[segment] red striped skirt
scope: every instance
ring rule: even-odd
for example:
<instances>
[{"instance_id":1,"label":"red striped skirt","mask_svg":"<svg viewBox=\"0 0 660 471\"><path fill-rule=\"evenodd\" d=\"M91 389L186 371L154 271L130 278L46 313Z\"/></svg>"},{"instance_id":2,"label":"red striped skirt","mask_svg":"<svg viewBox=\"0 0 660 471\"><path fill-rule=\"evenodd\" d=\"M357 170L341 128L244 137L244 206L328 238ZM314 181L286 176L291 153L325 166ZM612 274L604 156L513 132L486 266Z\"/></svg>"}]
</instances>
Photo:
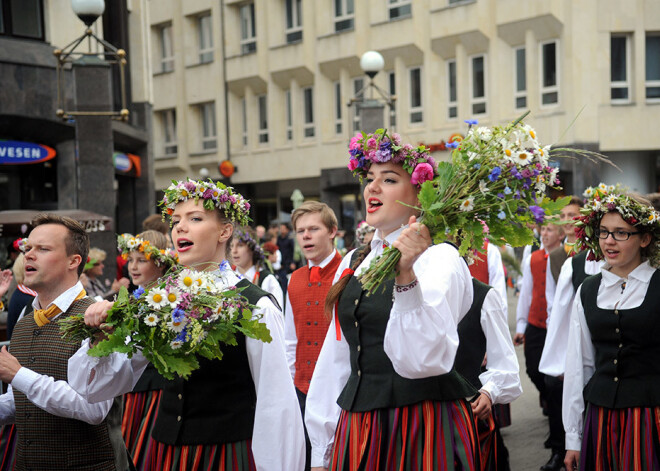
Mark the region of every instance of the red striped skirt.
<instances>
[{"instance_id":1,"label":"red striped skirt","mask_svg":"<svg viewBox=\"0 0 660 471\"><path fill-rule=\"evenodd\" d=\"M660 407L644 408L609 409L587 404L580 462L580 470L589 471L606 471L610 470L629 471L641 471L660 470Z\"/></svg>"},{"instance_id":2,"label":"red striped skirt","mask_svg":"<svg viewBox=\"0 0 660 471\"><path fill-rule=\"evenodd\" d=\"M128 393L123 396L124 401L123 405L124 409L122 421L122 434L127 448L131 455L135 466L138 470L142 469L147 460L147 446L156 418L161 394L161 390Z\"/></svg>"},{"instance_id":3,"label":"red striped skirt","mask_svg":"<svg viewBox=\"0 0 660 471\"><path fill-rule=\"evenodd\" d=\"M148 455L149 459L143 470L147 471L257 471L251 449L251 440L215 445L181 446L166 445L150 438Z\"/></svg>"},{"instance_id":4,"label":"red striped skirt","mask_svg":"<svg viewBox=\"0 0 660 471\"><path fill-rule=\"evenodd\" d=\"M1 455L0 471L8 471L13 469L15 456L16 434L15 426L12 424L8 424L0 427L0 457Z\"/></svg>"},{"instance_id":5,"label":"red striped skirt","mask_svg":"<svg viewBox=\"0 0 660 471\"><path fill-rule=\"evenodd\" d=\"M342 411L339 420L335 435L334 445L329 469L337 471L437 471L480 471L478 436L469 403L464 400L443 402L437 401L426 401L405 407L361 412Z\"/></svg>"}]
</instances>

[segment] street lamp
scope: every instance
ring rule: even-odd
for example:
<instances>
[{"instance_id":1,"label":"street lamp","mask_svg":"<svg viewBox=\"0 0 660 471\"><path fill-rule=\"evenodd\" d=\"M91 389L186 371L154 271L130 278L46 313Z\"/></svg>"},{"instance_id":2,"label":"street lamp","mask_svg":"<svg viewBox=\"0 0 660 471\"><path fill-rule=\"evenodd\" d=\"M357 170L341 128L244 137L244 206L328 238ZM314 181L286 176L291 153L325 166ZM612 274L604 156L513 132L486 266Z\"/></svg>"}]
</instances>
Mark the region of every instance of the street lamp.
<instances>
[{"instance_id":1,"label":"street lamp","mask_svg":"<svg viewBox=\"0 0 660 471\"><path fill-rule=\"evenodd\" d=\"M108 116L124 121L128 119L129 112L127 108L125 77L125 68L127 63L125 50L117 48L103 39L94 34L91 27L94 22L102 15L105 9L105 0L71 0L72 11L85 23L86 28L83 34L68 45L61 49L55 49L53 52L57 59L57 117L67 120L75 116ZM119 70L121 101L121 109L117 111L105 109L99 110L86 109L73 111L65 109L65 104L63 78L63 72L67 64L73 64L97 66L111 66L115 64L119 66ZM88 52L82 52L76 49L86 38L88 42ZM92 52L92 40L102 46L102 52Z\"/></svg>"},{"instance_id":2,"label":"street lamp","mask_svg":"<svg viewBox=\"0 0 660 471\"><path fill-rule=\"evenodd\" d=\"M374 80L376 76L384 67L384 58L378 51L367 51L361 56L360 63L361 68L369 78L369 82L350 99L348 103L349 108L356 103L355 121L360 121L358 128L366 132L372 132L379 128L384 127L383 108L385 103L389 108L391 118L394 114L396 96L390 94L375 84ZM371 90L367 99L365 93L367 89ZM377 93L379 97L374 97L374 89Z\"/></svg>"}]
</instances>

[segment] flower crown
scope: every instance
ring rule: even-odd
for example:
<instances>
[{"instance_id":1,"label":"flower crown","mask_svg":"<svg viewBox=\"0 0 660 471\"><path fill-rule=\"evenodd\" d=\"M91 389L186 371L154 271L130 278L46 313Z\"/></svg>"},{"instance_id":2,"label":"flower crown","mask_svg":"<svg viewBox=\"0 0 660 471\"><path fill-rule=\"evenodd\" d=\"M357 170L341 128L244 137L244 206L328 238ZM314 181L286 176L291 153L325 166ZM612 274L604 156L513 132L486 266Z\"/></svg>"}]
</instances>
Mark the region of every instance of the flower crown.
<instances>
[{"instance_id":1,"label":"flower crown","mask_svg":"<svg viewBox=\"0 0 660 471\"><path fill-rule=\"evenodd\" d=\"M245 243L249 249L253 251L254 255L254 259L256 263L263 263L265 260L265 254L261 246L257 242L250 234L247 230L244 230L238 227L234 232L234 238L240 242Z\"/></svg>"},{"instance_id":2,"label":"flower crown","mask_svg":"<svg viewBox=\"0 0 660 471\"><path fill-rule=\"evenodd\" d=\"M27 238L19 238L14 240L12 244L14 249L17 251L25 253L26 249L28 240Z\"/></svg>"},{"instance_id":3,"label":"flower crown","mask_svg":"<svg viewBox=\"0 0 660 471\"><path fill-rule=\"evenodd\" d=\"M143 253L147 260L153 260L156 265L160 267L162 266L171 267L175 266L179 263L178 255L174 250L166 249L160 249L150 244L150 242L141 238L132 236L131 234L122 234L117 237L118 248L121 253L122 258L126 260L130 252L135 251Z\"/></svg>"},{"instance_id":4,"label":"flower crown","mask_svg":"<svg viewBox=\"0 0 660 471\"><path fill-rule=\"evenodd\" d=\"M625 189L619 185L607 185L600 183L596 188L588 187L583 194L586 199L585 205L581 210L581 216L577 216L575 225L577 239L576 247L581 250L591 250L589 260L602 260L603 256L598 239L594 234L603 216L609 212L617 211L625 222L633 226L647 227L653 238L649 250L649 260L653 266L660 267L660 215L653 207L639 202L626 193Z\"/></svg>"},{"instance_id":5,"label":"flower crown","mask_svg":"<svg viewBox=\"0 0 660 471\"><path fill-rule=\"evenodd\" d=\"M437 171L437 163L430 155L428 149L422 145L415 147L409 144L401 145L401 137L396 133L388 135L385 129L378 129L373 134L361 133L356 134L350 141L349 148L350 159L348 165L354 176L358 176L361 182L365 178L372 163L382 163L387 162L402 163L404 168L411 176L411 184L420 185L425 181L433 179Z\"/></svg>"},{"instance_id":6,"label":"flower crown","mask_svg":"<svg viewBox=\"0 0 660 471\"><path fill-rule=\"evenodd\" d=\"M203 207L208 210L218 209L234 222L240 225L246 225L250 222L249 214L250 204L246 199L232 188L220 183L215 183L210 179L207 181L195 181L187 179L184 181L172 181L172 183L164 192L164 196L159 204L162 209L163 219L166 216L171 216L176 205L181 202L191 199L195 201L203 200Z\"/></svg>"}]
</instances>

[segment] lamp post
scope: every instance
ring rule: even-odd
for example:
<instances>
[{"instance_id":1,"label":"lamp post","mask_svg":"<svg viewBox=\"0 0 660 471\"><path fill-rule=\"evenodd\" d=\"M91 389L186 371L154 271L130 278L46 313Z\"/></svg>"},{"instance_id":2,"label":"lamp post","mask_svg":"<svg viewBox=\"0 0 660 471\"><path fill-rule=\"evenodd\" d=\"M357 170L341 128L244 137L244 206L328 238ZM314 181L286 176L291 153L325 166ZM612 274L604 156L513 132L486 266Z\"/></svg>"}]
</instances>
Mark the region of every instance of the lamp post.
<instances>
[{"instance_id":1,"label":"lamp post","mask_svg":"<svg viewBox=\"0 0 660 471\"><path fill-rule=\"evenodd\" d=\"M384 58L378 51L367 51L361 57L360 62L360 66L365 73L369 78L368 84L361 90L349 101L348 106L356 105L355 119L359 120L359 129L365 132L371 132L384 127L384 106L387 105L390 111L390 115L394 115L396 96L391 95L374 83L375 76L384 69Z\"/></svg>"}]
</instances>

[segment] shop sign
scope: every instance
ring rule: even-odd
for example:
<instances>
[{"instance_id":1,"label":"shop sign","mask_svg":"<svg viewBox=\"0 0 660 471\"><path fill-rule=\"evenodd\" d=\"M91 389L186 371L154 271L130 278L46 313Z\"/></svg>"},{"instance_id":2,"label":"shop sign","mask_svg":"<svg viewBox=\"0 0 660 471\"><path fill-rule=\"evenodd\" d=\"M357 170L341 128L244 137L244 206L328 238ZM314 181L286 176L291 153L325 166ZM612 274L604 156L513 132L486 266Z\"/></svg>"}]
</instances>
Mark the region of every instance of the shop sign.
<instances>
[{"instance_id":1,"label":"shop sign","mask_svg":"<svg viewBox=\"0 0 660 471\"><path fill-rule=\"evenodd\" d=\"M136 155L128 153L114 152L113 155L114 166L116 171L122 174L129 175L137 177L141 177L141 158Z\"/></svg>"},{"instance_id":2,"label":"shop sign","mask_svg":"<svg viewBox=\"0 0 660 471\"><path fill-rule=\"evenodd\" d=\"M8 140L0 140L0 164L31 164L45 162L55 157L56 151L52 148L45 145L27 142Z\"/></svg>"}]
</instances>

